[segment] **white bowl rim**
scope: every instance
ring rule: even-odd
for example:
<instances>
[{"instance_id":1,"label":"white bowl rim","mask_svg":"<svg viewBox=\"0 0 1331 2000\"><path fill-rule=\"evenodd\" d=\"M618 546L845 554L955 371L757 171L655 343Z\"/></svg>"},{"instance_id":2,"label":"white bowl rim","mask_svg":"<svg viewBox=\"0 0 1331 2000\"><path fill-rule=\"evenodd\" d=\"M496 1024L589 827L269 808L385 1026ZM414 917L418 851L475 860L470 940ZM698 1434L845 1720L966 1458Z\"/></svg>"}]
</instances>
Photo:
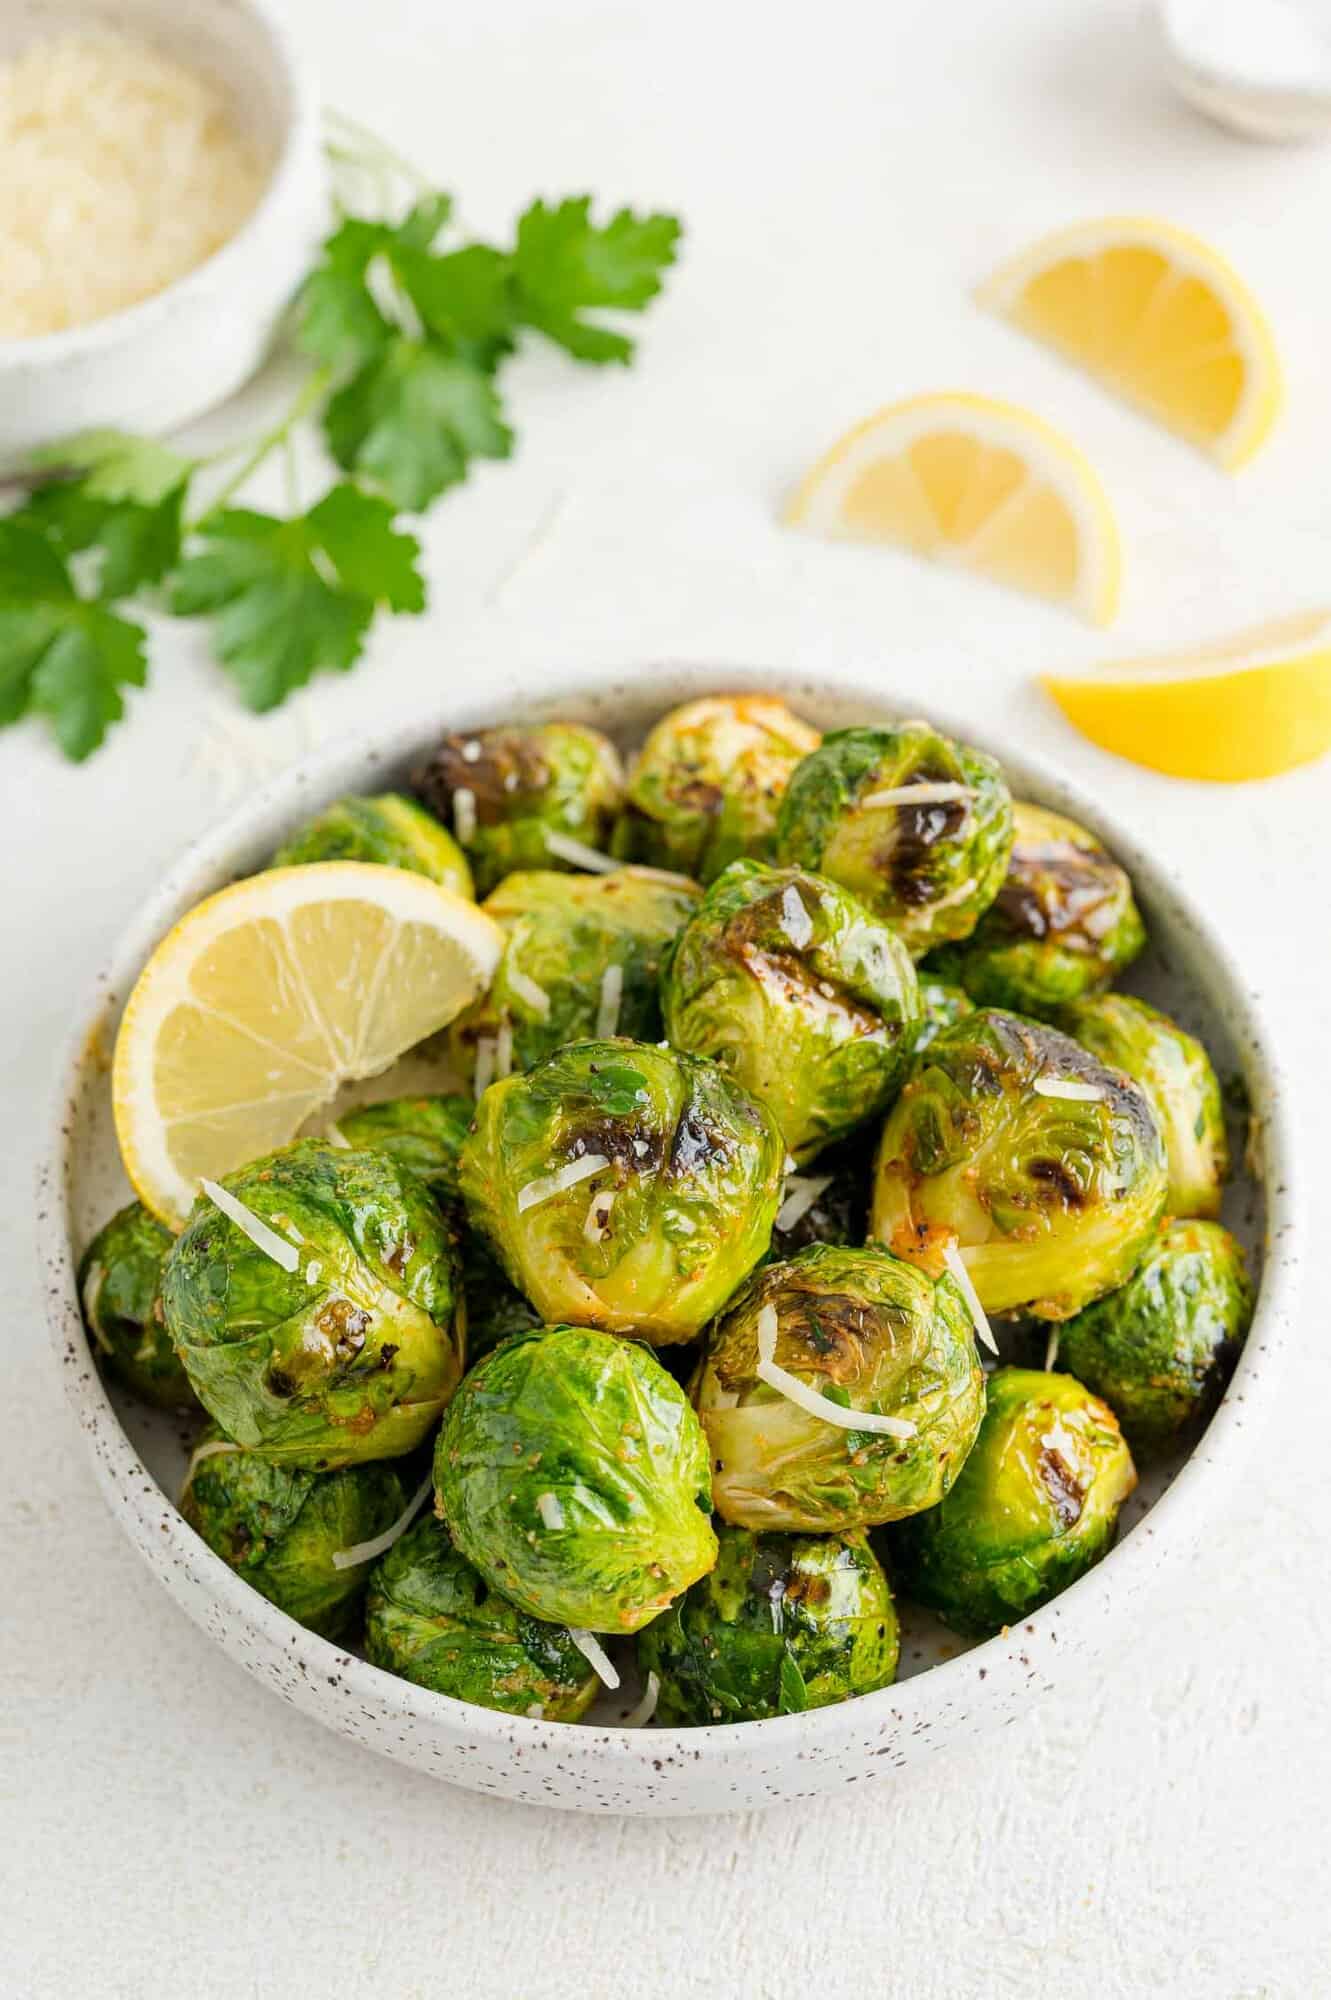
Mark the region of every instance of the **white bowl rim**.
<instances>
[{"instance_id":1,"label":"white bowl rim","mask_svg":"<svg viewBox=\"0 0 1331 2000\"><path fill-rule=\"evenodd\" d=\"M433 1717L471 1738L539 1759L542 1753L648 1779L665 1764L743 1765L761 1736L765 1753L823 1757L871 1735L875 1717L928 1730L931 1711L978 1674L995 1706L1052 1673L1071 1649L1056 1642L1113 1615L1116 1597L1134 1576L1195 1541L1274 1392L1297 1309L1301 1256L1301 1184L1287 1084L1253 991L1226 946L1164 867L1139 849L1136 838L1052 766L884 685L877 669L851 666L835 673L655 659L633 667L549 669L532 696L514 678L474 676L481 689L371 733L339 738L278 775L191 845L126 927L65 1042L37 1185L37 1234L50 1334L71 1402L87 1436L108 1503L141 1554L166 1547L175 1568L161 1579L190 1616L199 1617L176 1570L217 1599L237 1628L256 1630L313 1681L338 1676L347 1693L399 1719ZM707 693L771 691L798 707L800 693L904 717L926 709L939 728L998 755L1021 782L1065 801L1068 813L1104 833L1153 902L1165 895L1231 989L1229 1029L1262 1107L1266 1225L1262 1276L1252 1328L1225 1397L1170 1486L1100 1564L1020 1625L885 1689L834 1706L760 1721L677 1729L552 1722L482 1708L396 1678L298 1625L251 1588L201 1541L152 1477L124 1431L88 1349L79 1309L64 1195L65 1157L88 1048L121 989L167 927L174 907L201 875L217 878L263 819L284 819L369 778L375 766L399 766L446 729L481 727L506 698L547 715L568 704L605 701L608 727L616 698L639 701L654 682L671 683L670 703ZM259 1678L264 1670L250 1653L219 1643Z\"/></svg>"},{"instance_id":2,"label":"white bowl rim","mask_svg":"<svg viewBox=\"0 0 1331 2000\"><path fill-rule=\"evenodd\" d=\"M306 154L319 137L319 99L309 70L299 58L293 38L274 0L243 0L243 5L263 31L274 66L281 71L289 92L290 106L278 151L257 202L236 231L199 263L160 290L121 309L80 324L37 335L0 337L0 370L61 363L73 357L82 358L119 345L134 342L159 319L174 311L179 301L213 284L265 229L271 214L293 194Z\"/></svg>"}]
</instances>

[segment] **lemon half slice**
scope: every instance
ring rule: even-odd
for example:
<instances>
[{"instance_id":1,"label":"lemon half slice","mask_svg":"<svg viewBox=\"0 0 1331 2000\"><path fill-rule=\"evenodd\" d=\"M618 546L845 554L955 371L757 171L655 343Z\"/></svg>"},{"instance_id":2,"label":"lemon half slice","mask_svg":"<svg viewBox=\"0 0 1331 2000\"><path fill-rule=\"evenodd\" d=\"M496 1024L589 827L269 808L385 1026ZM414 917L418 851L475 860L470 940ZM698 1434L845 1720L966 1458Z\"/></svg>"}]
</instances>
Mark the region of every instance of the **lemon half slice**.
<instances>
[{"instance_id":1,"label":"lemon half slice","mask_svg":"<svg viewBox=\"0 0 1331 2000\"><path fill-rule=\"evenodd\" d=\"M977 289L977 300L1065 357L1232 471L1252 456L1269 434L1281 407L1283 391L1278 352L1265 314L1235 271L1205 242L1164 222L1146 217L1109 217L1050 234L998 269Z\"/></svg>"},{"instance_id":2,"label":"lemon half slice","mask_svg":"<svg viewBox=\"0 0 1331 2000\"><path fill-rule=\"evenodd\" d=\"M892 544L1074 609L1096 623L1108 623L1117 607L1120 576L1119 540L1111 508L1100 482L1084 457L1051 427L1020 407L975 394L946 391L912 398L881 410L841 438L810 472L786 515L790 523L827 537Z\"/></svg>"},{"instance_id":3,"label":"lemon half slice","mask_svg":"<svg viewBox=\"0 0 1331 2000\"><path fill-rule=\"evenodd\" d=\"M1221 783L1271 777L1314 759L1331 748L1331 611L1316 611L1273 622L1207 648L1117 663L1085 677L1043 676L1043 684L1070 722L1096 744L1140 765L1175 776Z\"/></svg>"},{"instance_id":4,"label":"lemon half slice","mask_svg":"<svg viewBox=\"0 0 1331 2000\"><path fill-rule=\"evenodd\" d=\"M392 867L340 862L270 870L236 883L193 908L158 945L136 982L119 1029L111 1072L115 1123L126 1171L143 1204L171 1227L183 1224L203 1176L215 1178L288 1141L346 1082L380 1073L410 1047L447 1024L488 986L504 943L502 930L478 908L428 878Z\"/></svg>"}]
</instances>

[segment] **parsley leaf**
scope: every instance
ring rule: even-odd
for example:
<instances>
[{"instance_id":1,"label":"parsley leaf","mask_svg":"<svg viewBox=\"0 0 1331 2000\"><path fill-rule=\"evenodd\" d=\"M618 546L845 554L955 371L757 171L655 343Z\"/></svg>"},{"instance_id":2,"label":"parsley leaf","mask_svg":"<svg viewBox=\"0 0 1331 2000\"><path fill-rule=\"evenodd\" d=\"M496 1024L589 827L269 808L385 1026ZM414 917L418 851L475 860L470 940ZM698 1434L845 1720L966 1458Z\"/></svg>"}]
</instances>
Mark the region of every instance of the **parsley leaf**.
<instances>
[{"instance_id":1,"label":"parsley leaf","mask_svg":"<svg viewBox=\"0 0 1331 2000\"><path fill-rule=\"evenodd\" d=\"M64 558L92 550L97 559L92 575L80 577L103 600L116 600L159 582L176 563L180 548L182 511L193 462L156 441L110 430L84 432L34 454L30 463L38 471L48 467L80 475L37 488L12 519L47 536Z\"/></svg>"},{"instance_id":2,"label":"parsley leaf","mask_svg":"<svg viewBox=\"0 0 1331 2000\"><path fill-rule=\"evenodd\" d=\"M661 213L638 217L625 208L599 229L590 220L590 197L581 197L550 207L538 199L519 219L514 258L514 279L518 316L580 360L597 363L630 361L634 346L627 337L583 316L588 308L640 310L660 291L663 272L673 261L681 227L675 218Z\"/></svg>"},{"instance_id":3,"label":"parsley leaf","mask_svg":"<svg viewBox=\"0 0 1331 2000\"><path fill-rule=\"evenodd\" d=\"M249 509L227 509L199 526L208 547L186 559L175 576L171 608L184 615L215 613L214 649L248 705L259 712L273 708L320 669L347 670L357 661L376 609L382 605L399 612L418 612L424 607L424 586L415 562L420 549L414 538L395 530L389 504L342 481L309 511L286 520Z\"/></svg>"},{"instance_id":4,"label":"parsley leaf","mask_svg":"<svg viewBox=\"0 0 1331 2000\"><path fill-rule=\"evenodd\" d=\"M421 511L443 490L464 480L472 457L506 458L513 436L502 420L499 402L490 378L476 366L431 342L397 336L376 360L360 370L329 402L324 416L328 445L339 466L372 480L399 508Z\"/></svg>"},{"instance_id":5,"label":"parsley leaf","mask_svg":"<svg viewBox=\"0 0 1331 2000\"><path fill-rule=\"evenodd\" d=\"M417 204L399 225L349 216L325 242L321 260L302 286L297 303L297 341L308 354L341 370L357 368L376 357L391 338L395 328L370 290L370 268L380 258L393 270L398 259L427 252L446 221L452 204L447 196L439 195Z\"/></svg>"},{"instance_id":6,"label":"parsley leaf","mask_svg":"<svg viewBox=\"0 0 1331 2000\"><path fill-rule=\"evenodd\" d=\"M13 517L0 521L0 727L30 712L45 714L64 753L80 762L102 743L109 727L123 716L122 687L143 685L146 677L143 629L99 604L79 597L62 556L34 526Z\"/></svg>"}]
</instances>

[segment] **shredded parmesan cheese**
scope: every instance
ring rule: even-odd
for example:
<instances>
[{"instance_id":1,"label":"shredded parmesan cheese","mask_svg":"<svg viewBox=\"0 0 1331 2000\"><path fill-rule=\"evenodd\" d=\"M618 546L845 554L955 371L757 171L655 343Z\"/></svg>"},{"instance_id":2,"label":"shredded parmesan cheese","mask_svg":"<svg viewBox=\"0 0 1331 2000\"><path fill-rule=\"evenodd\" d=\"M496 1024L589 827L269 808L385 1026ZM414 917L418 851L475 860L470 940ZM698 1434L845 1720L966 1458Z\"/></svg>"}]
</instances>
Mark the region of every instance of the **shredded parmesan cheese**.
<instances>
[{"instance_id":1,"label":"shredded parmesan cheese","mask_svg":"<svg viewBox=\"0 0 1331 2000\"><path fill-rule=\"evenodd\" d=\"M257 1248L287 1272L294 1272L299 1264L299 1253L294 1245L278 1234L233 1195L213 1181L203 1177L200 1184L203 1191L219 1210L228 1217Z\"/></svg>"},{"instance_id":2,"label":"shredded parmesan cheese","mask_svg":"<svg viewBox=\"0 0 1331 2000\"><path fill-rule=\"evenodd\" d=\"M82 1293L82 1302L85 1318L97 1345L108 1355L114 1352L113 1345L107 1338L98 1320L98 1307L100 1296L106 1277L105 1265L95 1261L90 1267L86 1276Z\"/></svg>"},{"instance_id":3,"label":"shredded parmesan cheese","mask_svg":"<svg viewBox=\"0 0 1331 2000\"><path fill-rule=\"evenodd\" d=\"M1084 1102L1102 1101L1104 1094L1101 1088L1094 1084L1067 1079L1041 1077L1036 1080L1033 1087L1035 1093L1047 1098Z\"/></svg>"},{"instance_id":4,"label":"shredded parmesan cheese","mask_svg":"<svg viewBox=\"0 0 1331 2000\"><path fill-rule=\"evenodd\" d=\"M549 993L516 966L510 965L505 968L505 976L508 986L515 995L526 1003L538 1017L543 1020L549 1017L551 1003Z\"/></svg>"},{"instance_id":5,"label":"shredded parmesan cheese","mask_svg":"<svg viewBox=\"0 0 1331 2000\"><path fill-rule=\"evenodd\" d=\"M158 294L204 262L238 231L256 205L267 177L267 162L234 121L228 95L216 82L143 41L89 25L36 40L0 66L0 257L0 337L26 339L99 320Z\"/></svg>"},{"instance_id":6,"label":"shredded parmesan cheese","mask_svg":"<svg viewBox=\"0 0 1331 2000\"><path fill-rule=\"evenodd\" d=\"M568 1627L568 1637L589 1662L605 1686L614 1690L620 1686L620 1675L595 1636L582 1628Z\"/></svg>"},{"instance_id":7,"label":"shredded parmesan cheese","mask_svg":"<svg viewBox=\"0 0 1331 2000\"><path fill-rule=\"evenodd\" d=\"M454 830L458 841L464 846L468 845L475 837L477 823L475 793L467 787L458 787L452 795L452 807Z\"/></svg>"},{"instance_id":8,"label":"shredded parmesan cheese","mask_svg":"<svg viewBox=\"0 0 1331 2000\"><path fill-rule=\"evenodd\" d=\"M482 1036L477 1039L475 1068L473 1082L474 1097L479 1100L495 1075L496 1045L494 1037Z\"/></svg>"},{"instance_id":9,"label":"shredded parmesan cheese","mask_svg":"<svg viewBox=\"0 0 1331 2000\"><path fill-rule=\"evenodd\" d=\"M601 1242L606 1234L609 1217L615 1198L614 1190L603 1190L593 1195L584 1224L584 1234L589 1242Z\"/></svg>"},{"instance_id":10,"label":"shredded parmesan cheese","mask_svg":"<svg viewBox=\"0 0 1331 2000\"><path fill-rule=\"evenodd\" d=\"M775 1307L769 1303L760 1310L756 1323L758 1360L755 1370L756 1377L807 1413L838 1428L861 1432L875 1432L904 1439L915 1436L918 1428L913 1421L879 1413L853 1410L835 1403L776 1363L774 1358L778 1329L778 1315Z\"/></svg>"},{"instance_id":11,"label":"shredded parmesan cheese","mask_svg":"<svg viewBox=\"0 0 1331 2000\"><path fill-rule=\"evenodd\" d=\"M561 1530L565 1525L565 1518L561 1504L556 1494L546 1490L537 1496L536 1507L544 1526L553 1531Z\"/></svg>"},{"instance_id":12,"label":"shredded parmesan cheese","mask_svg":"<svg viewBox=\"0 0 1331 2000\"><path fill-rule=\"evenodd\" d=\"M475 739L470 739L462 745L461 754L463 761L469 763L475 763L479 761L482 753L482 747L479 741Z\"/></svg>"},{"instance_id":13,"label":"shredded parmesan cheese","mask_svg":"<svg viewBox=\"0 0 1331 2000\"><path fill-rule=\"evenodd\" d=\"M654 1716L659 1698L660 1688L659 1676L653 1671L648 1671L643 1694L638 1703L623 1716L620 1726L626 1729L637 1729L645 1726Z\"/></svg>"},{"instance_id":14,"label":"shredded parmesan cheese","mask_svg":"<svg viewBox=\"0 0 1331 2000\"><path fill-rule=\"evenodd\" d=\"M624 975L622 964L610 963L604 970L601 981L596 1033L597 1039L607 1039L617 1034L622 1000Z\"/></svg>"},{"instance_id":15,"label":"shredded parmesan cheese","mask_svg":"<svg viewBox=\"0 0 1331 2000\"><path fill-rule=\"evenodd\" d=\"M497 1079L505 1079L512 1074L513 1062L513 1037L511 1024L506 1014L501 1019L494 1044L494 1072Z\"/></svg>"},{"instance_id":16,"label":"shredded parmesan cheese","mask_svg":"<svg viewBox=\"0 0 1331 2000\"><path fill-rule=\"evenodd\" d=\"M774 1357L779 1325L776 1308L768 1303L759 1312L756 1323L757 1350L760 1361L772 1361Z\"/></svg>"},{"instance_id":17,"label":"shredded parmesan cheese","mask_svg":"<svg viewBox=\"0 0 1331 2000\"><path fill-rule=\"evenodd\" d=\"M789 883L783 892L781 901L782 927L791 943L798 951L806 948L814 936L814 925L794 883Z\"/></svg>"},{"instance_id":18,"label":"shredded parmesan cheese","mask_svg":"<svg viewBox=\"0 0 1331 2000\"><path fill-rule=\"evenodd\" d=\"M993 1355L998 1355L999 1349L959 1248L950 1242L943 1251L944 1262L962 1293L973 1321L977 1338Z\"/></svg>"},{"instance_id":19,"label":"shredded parmesan cheese","mask_svg":"<svg viewBox=\"0 0 1331 2000\"><path fill-rule=\"evenodd\" d=\"M862 797L856 803L859 808L880 809L905 805L918 805L952 803L968 800L975 796L975 788L958 783L948 782L927 782L885 789Z\"/></svg>"},{"instance_id":20,"label":"shredded parmesan cheese","mask_svg":"<svg viewBox=\"0 0 1331 2000\"><path fill-rule=\"evenodd\" d=\"M781 1231L790 1231L816 1203L831 1183L833 1176L803 1177L796 1175L787 1178L784 1188L784 1199L775 1219L775 1227Z\"/></svg>"},{"instance_id":21,"label":"shredded parmesan cheese","mask_svg":"<svg viewBox=\"0 0 1331 2000\"><path fill-rule=\"evenodd\" d=\"M339 1150L351 1150L351 1143L336 1123L330 1121L325 1128L324 1136L328 1144Z\"/></svg>"},{"instance_id":22,"label":"shredded parmesan cheese","mask_svg":"<svg viewBox=\"0 0 1331 2000\"><path fill-rule=\"evenodd\" d=\"M235 1455L241 1448L231 1441L223 1439L214 1439L203 1443L196 1447L188 1463L184 1485L188 1486L194 1475L196 1468L210 1457L221 1455Z\"/></svg>"},{"instance_id":23,"label":"shredded parmesan cheese","mask_svg":"<svg viewBox=\"0 0 1331 2000\"><path fill-rule=\"evenodd\" d=\"M606 873L615 871L620 865L615 859L573 838L547 828L544 832L545 845L551 853L575 866L591 872Z\"/></svg>"},{"instance_id":24,"label":"shredded parmesan cheese","mask_svg":"<svg viewBox=\"0 0 1331 2000\"><path fill-rule=\"evenodd\" d=\"M608 1156L591 1153L572 1161L548 1175L539 1178L525 1185L518 1193L516 1206L519 1214L554 1197L605 1168L609 1163Z\"/></svg>"},{"instance_id":25,"label":"shredded parmesan cheese","mask_svg":"<svg viewBox=\"0 0 1331 2000\"><path fill-rule=\"evenodd\" d=\"M1044 1368L1046 1372L1054 1371L1058 1358L1060 1345L1061 1329L1056 1325L1052 1328L1047 1342L1044 1360Z\"/></svg>"},{"instance_id":26,"label":"shredded parmesan cheese","mask_svg":"<svg viewBox=\"0 0 1331 2000\"><path fill-rule=\"evenodd\" d=\"M343 1550L334 1551L331 1560L334 1568L340 1570L350 1569L373 1560L391 1548L412 1523L432 1490L433 1480L427 1475L413 1494L402 1514L385 1530L377 1536Z\"/></svg>"}]
</instances>

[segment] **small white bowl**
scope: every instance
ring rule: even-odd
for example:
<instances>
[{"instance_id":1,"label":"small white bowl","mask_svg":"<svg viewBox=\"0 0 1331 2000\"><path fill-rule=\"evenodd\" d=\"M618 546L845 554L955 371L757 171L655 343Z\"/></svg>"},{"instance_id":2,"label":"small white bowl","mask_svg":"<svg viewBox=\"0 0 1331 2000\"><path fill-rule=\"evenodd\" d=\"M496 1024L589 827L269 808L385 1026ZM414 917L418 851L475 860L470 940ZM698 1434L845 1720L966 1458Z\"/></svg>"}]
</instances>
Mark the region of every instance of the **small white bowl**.
<instances>
[{"instance_id":1,"label":"small white bowl","mask_svg":"<svg viewBox=\"0 0 1331 2000\"><path fill-rule=\"evenodd\" d=\"M238 121L271 161L269 180L251 216L212 256L165 290L115 315L34 338L0 340L0 467L12 469L29 451L84 428L106 426L157 434L173 429L225 399L251 376L266 356L282 313L325 227L326 187L316 94L286 35L275 0L0 0L0 60L67 28L96 26L141 39L216 80L228 92Z\"/></svg>"},{"instance_id":2,"label":"small white bowl","mask_svg":"<svg viewBox=\"0 0 1331 2000\"><path fill-rule=\"evenodd\" d=\"M188 1449L179 1425L108 1389L91 1358L74 1285L77 1257L96 1227L128 1196L112 1133L107 1072L117 1020L134 979L156 941L187 908L234 876L260 866L293 826L339 794L398 784L446 728L471 729L518 715L590 720L632 743L666 707L711 690L772 688L824 728L920 711L928 702L894 700L869 669L811 681L791 673L666 665L615 678L593 671L552 674L538 701L496 681L456 698L445 713L320 753L273 782L187 853L132 923L78 1014L62 1068L38 1197L38 1233L54 1347L109 1505L153 1572L192 1618L263 1684L337 1732L433 1776L520 1801L609 1813L673 1814L742 1809L834 1791L892 1771L1020 1714L1060 1678L1081 1676L1097 1657L1130 1659L1139 1678L1150 1677L1149 1643L1132 1653L1124 1642L1161 1572L1221 1529L1224 1497L1240 1473L1262 1409L1271 1402L1294 1317L1301 1235L1295 1224L1298 1178L1285 1087L1246 973L1132 829L1003 741L990 741L1018 792L1091 826L1131 872L1153 940L1136 987L1204 1035L1223 1069L1240 1067L1261 1117L1262 1182L1241 1164L1224 1217L1255 1252L1260 1272L1256 1316L1228 1394L1192 1452L1146 1477L1124 1512L1120 1543L1101 1565L1012 1632L971 1647L904 1607L902 1677L893 1688L815 1712L726 1727L624 1730L613 1721L624 1709L604 1700L590 1724L556 1724L500 1714L424 1690L383 1672L288 1620L208 1549L175 1509ZM935 717L943 729L970 739L964 719Z\"/></svg>"}]
</instances>

